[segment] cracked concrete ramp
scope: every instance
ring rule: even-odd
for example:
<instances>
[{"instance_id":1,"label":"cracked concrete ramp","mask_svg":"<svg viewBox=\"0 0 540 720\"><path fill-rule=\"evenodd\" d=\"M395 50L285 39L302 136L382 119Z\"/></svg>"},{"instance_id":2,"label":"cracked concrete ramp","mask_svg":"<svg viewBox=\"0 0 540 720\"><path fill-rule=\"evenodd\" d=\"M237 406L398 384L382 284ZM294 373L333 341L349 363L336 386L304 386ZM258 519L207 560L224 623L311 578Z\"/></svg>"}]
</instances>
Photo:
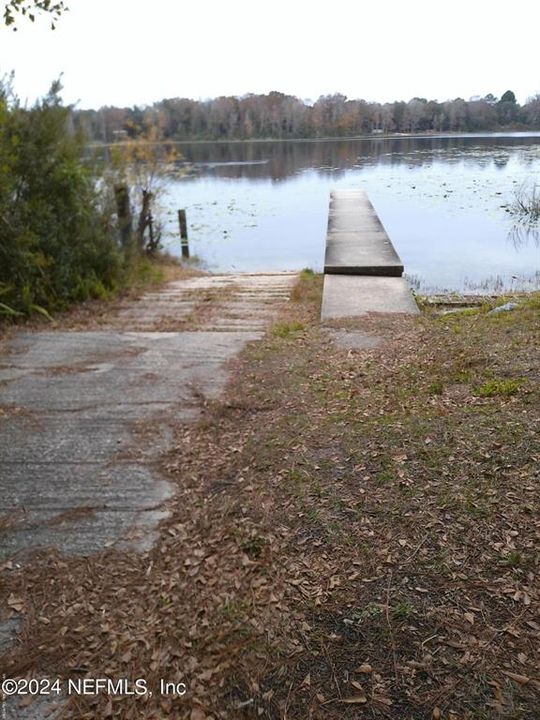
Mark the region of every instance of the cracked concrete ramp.
<instances>
[{"instance_id":1,"label":"cracked concrete ramp","mask_svg":"<svg viewBox=\"0 0 540 720\"><path fill-rule=\"evenodd\" d=\"M223 390L228 376L227 364L248 342L258 339L272 320L281 302L287 300L295 273L206 276L171 283L160 292L149 293L122 311L105 330L23 333L16 335L0 362L0 558L42 547L54 547L67 554L88 554L110 546L149 549L173 489L159 471L159 459L172 445L172 424L179 420L190 422L199 416L201 398L217 398ZM209 292L213 311L203 314L193 330L163 331L155 329L164 323L181 327L187 313L197 312Z\"/></svg>"}]
</instances>

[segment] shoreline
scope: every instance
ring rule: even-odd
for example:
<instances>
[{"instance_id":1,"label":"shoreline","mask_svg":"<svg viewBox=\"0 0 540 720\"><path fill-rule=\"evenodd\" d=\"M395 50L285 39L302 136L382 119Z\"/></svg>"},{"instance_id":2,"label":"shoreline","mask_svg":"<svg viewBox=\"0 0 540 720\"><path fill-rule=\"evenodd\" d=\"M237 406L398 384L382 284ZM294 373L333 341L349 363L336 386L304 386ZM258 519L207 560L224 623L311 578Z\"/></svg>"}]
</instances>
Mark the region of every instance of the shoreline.
<instances>
[{"instance_id":1,"label":"shoreline","mask_svg":"<svg viewBox=\"0 0 540 720\"><path fill-rule=\"evenodd\" d=\"M498 130L487 132L472 133L460 132L436 132L408 133L381 133L347 136L334 136L310 138L303 137L299 138L275 138L225 139L185 139L179 140L169 139L153 142L149 141L147 145L182 144L237 144L260 143L287 143L298 142L307 143L367 140L396 139L437 139L470 138L540 137L540 130ZM95 148L104 147L114 147L127 145L137 138L116 142L90 142L87 147Z\"/></svg>"}]
</instances>

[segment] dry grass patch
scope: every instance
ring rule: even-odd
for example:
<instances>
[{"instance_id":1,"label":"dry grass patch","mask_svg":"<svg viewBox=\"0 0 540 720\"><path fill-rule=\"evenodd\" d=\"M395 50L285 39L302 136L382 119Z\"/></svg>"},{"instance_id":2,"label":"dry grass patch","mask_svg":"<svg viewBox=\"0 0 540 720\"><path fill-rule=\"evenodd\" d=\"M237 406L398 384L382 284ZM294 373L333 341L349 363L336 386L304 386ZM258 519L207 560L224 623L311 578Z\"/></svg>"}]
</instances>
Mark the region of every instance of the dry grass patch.
<instances>
[{"instance_id":1,"label":"dry grass patch","mask_svg":"<svg viewBox=\"0 0 540 720\"><path fill-rule=\"evenodd\" d=\"M203 275L203 272L194 267L181 265L172 257L165 254L143 262L138 270L134 270L132 278L128 281L126 287L119 290L117 294L103 299L91 299L75 305L64 311L57 312L50 320L40 315L25 318L18 322L0 322L0 348L5 352L2 346L13 334L21 329L26 331L61 330L93 330L102 328L115 319L119 312L141 297L144 293L161 288L168 282Z\"/></svg>"}]
</instances>

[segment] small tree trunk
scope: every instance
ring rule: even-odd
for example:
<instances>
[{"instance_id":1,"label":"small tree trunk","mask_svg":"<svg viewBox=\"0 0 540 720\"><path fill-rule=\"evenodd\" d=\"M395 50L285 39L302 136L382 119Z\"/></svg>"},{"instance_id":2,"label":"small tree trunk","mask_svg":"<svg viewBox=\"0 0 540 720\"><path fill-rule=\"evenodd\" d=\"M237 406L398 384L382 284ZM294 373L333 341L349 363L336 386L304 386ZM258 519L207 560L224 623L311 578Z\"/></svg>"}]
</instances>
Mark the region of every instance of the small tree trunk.
<instances>
[{"instance_id":1,"label":"small tree trunk","mask_svg":"<svg viewBox=\"0 0 540 720\"><path fill-rule=\"evenodd\" d=\"M142 205L139 217L137 231L137 240L138 248L141 253L144 249L145 243L144 236L146 228L151 226L151 206L153 198L153 194L147 190L142 190Z\"/></svg>"}]
</instances>

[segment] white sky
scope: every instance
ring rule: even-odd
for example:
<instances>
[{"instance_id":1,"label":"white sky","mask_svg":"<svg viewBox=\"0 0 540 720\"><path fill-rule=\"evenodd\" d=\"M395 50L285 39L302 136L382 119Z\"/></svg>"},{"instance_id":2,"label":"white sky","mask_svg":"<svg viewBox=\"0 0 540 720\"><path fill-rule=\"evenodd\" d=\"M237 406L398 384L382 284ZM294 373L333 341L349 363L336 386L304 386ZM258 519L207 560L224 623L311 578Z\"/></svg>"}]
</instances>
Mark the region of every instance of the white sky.
<instances>
[{"instance_id":1,"label":"white sky","mask_svg":"<svg viewBox=\"0 0 540 720\"><path fill-rule=\"evenodd\" d=\"M34 25L21 17L18 32L0 28L0 75L15 70L15 89L23 100L33 100L47 91L51 81L63 73L64 99L82 108L106 105L129 106L148 103L168 97L204 98L276 90L315 100L320 95L339 91L350 97L381 101L408 100L414 96L440 100L492 93L499 97L506 89L513 89L520 103L540 91L538 55L539 0L399 0L236 0L66 0L71 9L51 32L49 21L41 16Z\"/></svg>"}]
</instances>

